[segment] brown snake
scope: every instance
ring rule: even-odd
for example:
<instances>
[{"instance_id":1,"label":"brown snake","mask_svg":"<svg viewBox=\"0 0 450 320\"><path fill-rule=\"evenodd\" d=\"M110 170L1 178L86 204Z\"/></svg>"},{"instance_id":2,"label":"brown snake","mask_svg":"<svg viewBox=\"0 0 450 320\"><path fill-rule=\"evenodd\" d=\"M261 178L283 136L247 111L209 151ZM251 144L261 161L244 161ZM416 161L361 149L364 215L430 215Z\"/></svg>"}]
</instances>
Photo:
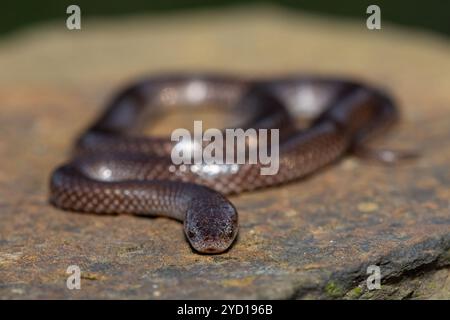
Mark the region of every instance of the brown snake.
<instances>
[{"instance_id":1,"label":"brown snake","mask_svg":"<svg viewBox=\"0 0 450 320\"><path fill-rule=\"evenodd\" d=\"M398 111L390 98L379 90L351 81L313 77L292 77L268 80L244 80L234 77L206 74L192 75L171 75L149 78L132 85L113 98L103 114L77 141L73 159L53 172L50 183L50 202L61 209L101 214L161 215L183 221L186 236L193 248L200 253L220 253L226 251L234 241L238 230L238 214L231 202L224 196L282 184L301 178L337 160L348 152L362 146L365 140L397 119ZM141 133L145 121L155 119L163 111L173 106L194 107L206 104L220 106L236 114L242 119L240 128L280 128L279 172L274 175L260 175L260 164L242 164L235 166L233 171L225 170L206 175L188 165L186 171L173 173L168 169L172 164L170 156L174 143L167 138L145 136ZM296 125L296 118L312 118L308 127L299 129Z\"/></svg>"}]
</instances>

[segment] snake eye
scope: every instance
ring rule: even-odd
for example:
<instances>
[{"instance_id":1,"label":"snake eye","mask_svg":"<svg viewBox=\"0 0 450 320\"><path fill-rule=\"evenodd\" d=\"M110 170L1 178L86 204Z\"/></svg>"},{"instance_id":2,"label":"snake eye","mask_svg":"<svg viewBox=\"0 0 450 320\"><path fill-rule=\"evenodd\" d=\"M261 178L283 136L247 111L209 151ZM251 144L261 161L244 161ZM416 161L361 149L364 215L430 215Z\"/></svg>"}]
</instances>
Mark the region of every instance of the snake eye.
<instances>
[{"instance_id":1,"label":"snake eye","mask_svg":"<svg viewBox=\"0 0 450 320\"><path fill-rule=\"evenodd\" d=\"M195 232L191 230L190 229L187 233L188 237L190 238L194 238L195 236Z\"/></svg>"}]
</instances>

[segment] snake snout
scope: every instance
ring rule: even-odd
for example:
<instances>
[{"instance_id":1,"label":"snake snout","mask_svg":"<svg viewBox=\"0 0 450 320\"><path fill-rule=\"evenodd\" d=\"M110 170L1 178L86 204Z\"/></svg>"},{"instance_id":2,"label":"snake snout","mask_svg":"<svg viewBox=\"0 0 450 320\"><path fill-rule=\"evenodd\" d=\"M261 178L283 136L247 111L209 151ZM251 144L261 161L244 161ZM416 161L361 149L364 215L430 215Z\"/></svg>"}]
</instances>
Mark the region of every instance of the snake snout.
<instances>
[{"instance_id":1,"label":"snake snout","mask_svg":"<svg viewBox=\"0 0 450 320\"><path fill-rule=\"evenodd\" d=\"M231 245L233 241L227 241L223 239L218 239L216 240L207 242L203 241L200 243L191 243L195 250L201 253L210 254L217 254L222 253L228 250L228 249Z\"/></svg>"},{"instance_id":2,"label":"snake snout","mask_svg":"<svg viewBox=\"0 0 450 320\"><path fill-rule=\"evenodd\" d=\"M233 243L234 237L224 237L219 235L214 232L208 232L208 230L194 230L188 228L185 232L187 238L193 249L198 252L208 254L214 254L221 253L227 250L231 245Z\"/></svg>"}]
</instances>

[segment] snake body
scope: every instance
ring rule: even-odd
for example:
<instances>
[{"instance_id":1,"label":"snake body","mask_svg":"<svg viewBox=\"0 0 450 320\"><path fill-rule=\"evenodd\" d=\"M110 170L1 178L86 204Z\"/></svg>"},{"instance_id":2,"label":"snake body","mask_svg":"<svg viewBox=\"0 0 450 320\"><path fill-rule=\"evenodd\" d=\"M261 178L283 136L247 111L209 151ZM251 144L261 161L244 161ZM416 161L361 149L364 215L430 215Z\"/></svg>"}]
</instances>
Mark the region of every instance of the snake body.
<instances>
[{"instance_id":1,"label":"snake body","mask_svg":"<svg viewBox=\"0 0 450 320\"><path fill-rule=\"evenodd\" d=\"M333 162L362 144L375 133L381 131L399 117L397 108L390 98L380 90L352 81L314 77L290 77L281 79L251 80L218 75L202 74L198 75L168 75L145 79L128 87L113 98L102 115L80 136L76 143L72 160L56 169L51 176L50 187L50 201L57 207L68 210L101 214L161 215L183 221L186 238L195 250L202 253L220 253L226 251L234 241L238 230L238 216L236 208L225 196L286 183L304 177ZM237 114L241 120L240 128L280 128L279 172L274 175L260 175L261 164L242 164L230 166L224 165L222 169L211 173L200 165L187 165L187 170L174 172L167 170L172 165L170 154L175 143L167 138L146 136L141 133L144 124L158 117L161 113L174 106L194 107L207 104L219 106ZM311 123L305 128L298 128L296 118L309 118Z\"/></svg>"}]
</instances>

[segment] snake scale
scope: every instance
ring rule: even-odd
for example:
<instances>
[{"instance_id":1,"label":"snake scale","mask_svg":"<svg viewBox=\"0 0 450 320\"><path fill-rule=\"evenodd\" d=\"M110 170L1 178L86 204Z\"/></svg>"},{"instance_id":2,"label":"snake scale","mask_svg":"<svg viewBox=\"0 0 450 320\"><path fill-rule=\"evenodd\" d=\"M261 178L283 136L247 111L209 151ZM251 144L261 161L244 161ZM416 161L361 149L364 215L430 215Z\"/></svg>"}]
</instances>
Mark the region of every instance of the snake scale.
<instances>
[{"instance_id":1,"label":"snake scale","mask_svg":"<svg viewBox=\"0 0 450 320\"><path fill-rule=\"evenodd\" d=\"M71 160L57 168L52 174L50 181L50 202L58 208L74 211L101 214L125 214L166 216L183 222L186 237L194 250L201 253L211 254L225 252L234 241L238 230L238 215L236 207L224 196L278 185L302 178L339 159L362 144L377 132L381 132L398 118L398 111L391 98L382 91L360 83L344 79L313 76L292 76L276 79L244 79L237 77L213 74L171 74L146 78L134 83L115 96L106 107L104 112L77 140ZM174 143L168 138L145 135L142 128L173 107L193 108L206 105L214 105L237 115L241 120L240 128L276 128L280 130L279 171L274 175L260 175L260 164L241 164L234 166L234 171L220 170L213 174L205 175L187 165L187 170L174 172L168 169L172 163L170 156ZM299 127L297 121L301 118L309 119L307 127Z\"/></svg>"}]
</instances>

